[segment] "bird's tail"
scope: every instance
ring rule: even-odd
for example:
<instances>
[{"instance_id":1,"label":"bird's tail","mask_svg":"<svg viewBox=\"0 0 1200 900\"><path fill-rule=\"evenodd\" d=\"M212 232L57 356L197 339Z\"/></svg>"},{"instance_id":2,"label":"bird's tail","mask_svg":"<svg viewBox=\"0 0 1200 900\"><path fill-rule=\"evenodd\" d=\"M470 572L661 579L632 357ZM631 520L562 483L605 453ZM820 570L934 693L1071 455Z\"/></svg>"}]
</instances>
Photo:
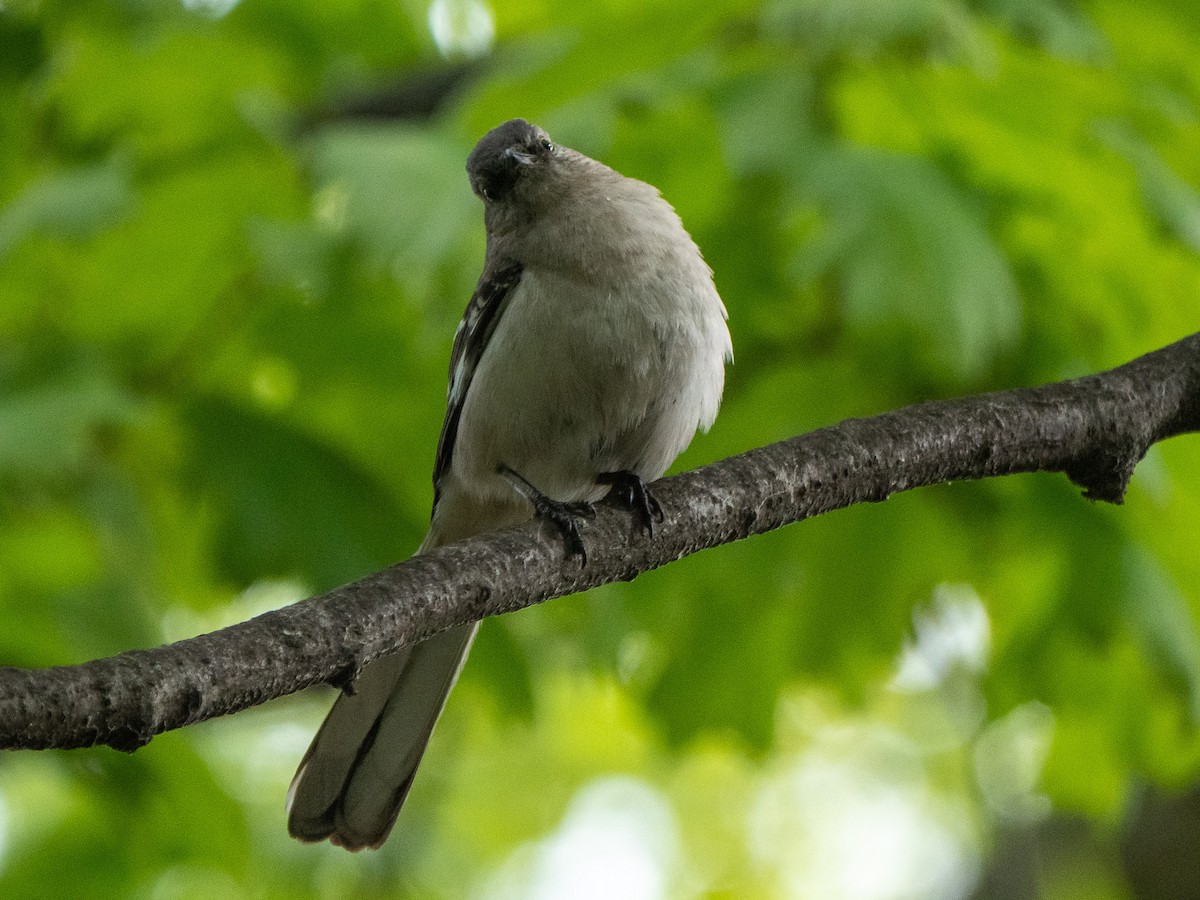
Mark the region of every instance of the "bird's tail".
<instances>
[{"instance_id":1,"label":"bird's tail","mask_svg":"<svg viewBox=\"0 0 1200 900\"><path fill-rule=\"evenodd\" d=\"M328 840L350 850L381 846L388 836L405 799L433 729L469 651L479 623L453 628L366 665L353 684L353 693L340 694L300 764L288 793L288 828L292 836L305 841Z\"/></svg>"}]
</instances>

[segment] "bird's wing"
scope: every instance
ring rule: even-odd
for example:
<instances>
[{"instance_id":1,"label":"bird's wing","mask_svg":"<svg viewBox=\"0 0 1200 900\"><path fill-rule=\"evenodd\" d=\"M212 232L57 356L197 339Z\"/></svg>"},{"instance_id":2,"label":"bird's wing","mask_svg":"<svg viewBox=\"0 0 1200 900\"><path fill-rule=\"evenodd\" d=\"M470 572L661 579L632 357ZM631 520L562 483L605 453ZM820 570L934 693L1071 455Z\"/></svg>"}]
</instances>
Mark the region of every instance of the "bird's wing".
<instances>
[{"instance_id":1,"label":"bird's wing","mask_svg":"<svg viewBox=\"0 0 1200 900\"><path fill-rule=\"evenodd\" d=\"M507 303L522 274L523 266L517 262L485 271L465 311L456 333L451 354L447 409L438 444L433 475L435 508L440 497L442 480L451 463L462 409L478 363Z\"/></svg>"}]
</instances>

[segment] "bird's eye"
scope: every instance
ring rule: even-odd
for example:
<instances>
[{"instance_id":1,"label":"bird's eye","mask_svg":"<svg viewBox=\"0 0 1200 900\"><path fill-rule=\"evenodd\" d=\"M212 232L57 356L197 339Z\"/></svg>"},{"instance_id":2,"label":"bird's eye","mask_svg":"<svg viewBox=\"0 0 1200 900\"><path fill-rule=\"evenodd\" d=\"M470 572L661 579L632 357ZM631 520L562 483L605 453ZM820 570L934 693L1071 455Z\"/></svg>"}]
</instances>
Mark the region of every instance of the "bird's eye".
<instances>
[{"instance_id":1,"label":"bird's eye","mask_svg":"<svg viewBox=\"0 0 1200 900\"><path fill-rule=\"evenodd\" d=\"M553 143L547 138L542 138L539 143L542 149L548 152L553 151L554 147Z\"/></svg>"}]
</instances>

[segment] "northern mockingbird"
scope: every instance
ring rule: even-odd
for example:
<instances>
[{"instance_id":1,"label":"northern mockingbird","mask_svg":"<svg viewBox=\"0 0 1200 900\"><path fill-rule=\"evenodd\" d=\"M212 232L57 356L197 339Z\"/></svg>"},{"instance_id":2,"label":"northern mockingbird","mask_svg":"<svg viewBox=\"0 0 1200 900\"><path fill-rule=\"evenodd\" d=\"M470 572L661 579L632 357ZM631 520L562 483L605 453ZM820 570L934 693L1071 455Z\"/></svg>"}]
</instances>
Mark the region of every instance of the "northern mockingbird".
<instances>
[{"instance_id":1,"label":"northern mockingbird","mask_svg":"<svg viewBox=\"0 0 1200 900\"><path fill-rule=\"evenodd\" d=\"M483 272L453 341L446 415L436 453L432 524L418 552L539 516L552 522L563 535L568 554L586 560L575 517L610 491L616 491L651 535L660 510L645 484L660 477L699 429L707 429L716 416L723 388L725 363L733 357L725 313L708 267L674 210L653 187L551 141L543 130L517 118L492 129L476 145L466 164L472 189L484 202L487 240ZM433 729L477 631L477 623L452 629L373 662L356 679L353 692L340 695L303 759L289 791L289 832L304 841L327 839L350 850L381 846L393 826Z\"/></svg>"}]
</instances>

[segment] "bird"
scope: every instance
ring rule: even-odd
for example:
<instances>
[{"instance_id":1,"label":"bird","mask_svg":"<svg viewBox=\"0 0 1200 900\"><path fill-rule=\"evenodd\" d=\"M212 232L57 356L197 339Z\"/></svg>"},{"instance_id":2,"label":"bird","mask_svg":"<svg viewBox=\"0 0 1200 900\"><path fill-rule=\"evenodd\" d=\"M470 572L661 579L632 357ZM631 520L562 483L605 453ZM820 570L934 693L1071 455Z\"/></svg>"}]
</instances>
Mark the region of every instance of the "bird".
<instances>
[{"instance_id":1,"label":"bird","mask_svg":"<svg viewBox=\"0 0 1200 900\"><path fill-rule=\"evenodd\" d=\"M433 466L434 498L430 527L417 553L539 517L562 534L565 556L587 563L578 519L612 491L651 538L663 513L648 484L661 477L699 430L707 431L717 415L732 347L726 313L710 269L676 212L657 189L551 140L543 128L515 118L489 130L466 160L470 187L483 203L486 238L483 271L453 339L446 411ZM288 832L304 842L327 840L350 851L380 847L390 834L443 706L466 660L478 623L455 627L367 664L335 703L300 764L288 793Z\"/></svg>"}]
</instances>

